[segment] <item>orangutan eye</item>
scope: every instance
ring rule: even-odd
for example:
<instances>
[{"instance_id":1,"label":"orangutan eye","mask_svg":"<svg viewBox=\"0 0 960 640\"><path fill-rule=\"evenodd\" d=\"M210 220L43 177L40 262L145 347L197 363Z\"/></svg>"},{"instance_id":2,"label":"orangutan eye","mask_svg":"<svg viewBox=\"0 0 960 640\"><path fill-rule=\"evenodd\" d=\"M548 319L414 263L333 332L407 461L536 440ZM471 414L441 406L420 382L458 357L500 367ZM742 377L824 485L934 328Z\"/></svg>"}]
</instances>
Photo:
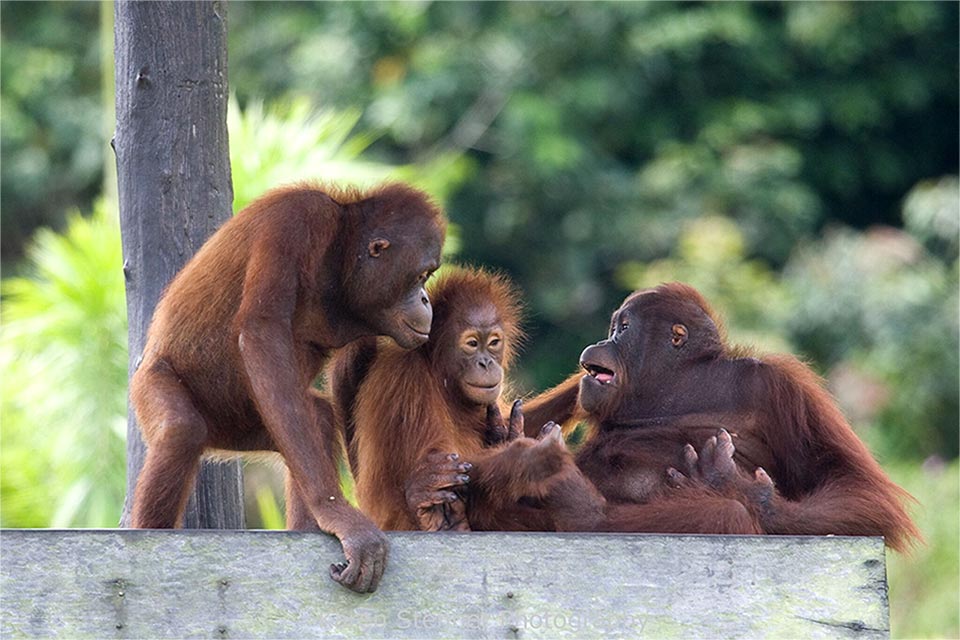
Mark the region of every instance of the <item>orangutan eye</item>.
<instances>
[{"instance_id":1,"label":"orangutan eye","mask_svg":"<svg viewBox=\"0 0 960 640\"><path fill-rule=\"evenodd\" d=\"M496 349L500 346L502 342L500 338L494 338L489 341L488 346L490 348Z\"/></svg>"},{"instance_id":2,"label":"orangutan eye","mask_svg":"<svg viewBox=\"0 0 960 640\"><path fill-rule=\"evenodd\" d=\"M629 321L622 317L621 318L612 320L610 328L610 332L609 339L614 342L616 342L621 334L629 328Z\"/></svg>"},{"instance_id":3,"label":"orangutan eye","mask_svg":"<svg viewBox=\"0 0 960 640\"><path fill-rule=\"evenodd\" d=\"M480 345L479 344L478 340L475 338L471 338L466 341L466 345L471 348L476 348Z\"/></svg>"}]
</instances>

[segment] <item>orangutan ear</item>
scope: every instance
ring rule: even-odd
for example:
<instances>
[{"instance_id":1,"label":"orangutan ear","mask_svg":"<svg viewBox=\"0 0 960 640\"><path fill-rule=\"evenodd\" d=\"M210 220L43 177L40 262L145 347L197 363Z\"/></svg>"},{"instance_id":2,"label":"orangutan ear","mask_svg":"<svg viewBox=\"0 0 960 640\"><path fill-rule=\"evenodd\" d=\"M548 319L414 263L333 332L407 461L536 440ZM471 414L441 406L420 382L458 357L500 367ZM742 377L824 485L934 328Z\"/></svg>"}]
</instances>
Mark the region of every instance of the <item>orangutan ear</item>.
<instances>
[{"instance_id":1,"label":"orangutan ear","mask_svg":"<svg viewBox=\"0 0 960 640\"><path fill-rule=\"evenodd\" d=\"M688 330L684 324L674 324L672 327L672 337L671 342L674 347L678 348L683 346L687 342L688 336Z\"/></svg>"},{"instance_id":2,"label":"orangutan ear","mask_svg":"<svg viewBox=\"0 0 960 640\"><path fill-rule=\"evenodd\" d=\"M369 243L368 247L369 255L375 258L379 257L385 249L386 250L390 245L390 241L384 238L376 238Z\"/></svg>"}]
</instances>

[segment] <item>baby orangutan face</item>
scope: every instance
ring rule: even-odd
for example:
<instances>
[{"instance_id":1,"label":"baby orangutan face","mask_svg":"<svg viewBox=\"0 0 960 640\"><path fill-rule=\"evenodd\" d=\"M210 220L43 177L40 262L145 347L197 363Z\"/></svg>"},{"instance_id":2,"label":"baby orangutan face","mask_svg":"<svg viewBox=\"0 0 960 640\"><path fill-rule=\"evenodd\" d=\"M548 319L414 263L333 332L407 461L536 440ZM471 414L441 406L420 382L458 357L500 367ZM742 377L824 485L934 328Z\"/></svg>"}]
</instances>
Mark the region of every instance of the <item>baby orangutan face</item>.
<instances>
[{"instance_id":1,"label":"baby orangutan face","mask_svg":"<svg viewBox=\"0 0 960 640\"><path fill-rule=\"evenodd\" d=\"M493 305L485 306L468 309L460 321L460 332L454 335L456 343L448 346L447 353L450 376L455 379L459 394L466 404L487 405L495 403L500 397L504 375L502 363L505 346L505 333Z\"/></svg>"}]
</instances>

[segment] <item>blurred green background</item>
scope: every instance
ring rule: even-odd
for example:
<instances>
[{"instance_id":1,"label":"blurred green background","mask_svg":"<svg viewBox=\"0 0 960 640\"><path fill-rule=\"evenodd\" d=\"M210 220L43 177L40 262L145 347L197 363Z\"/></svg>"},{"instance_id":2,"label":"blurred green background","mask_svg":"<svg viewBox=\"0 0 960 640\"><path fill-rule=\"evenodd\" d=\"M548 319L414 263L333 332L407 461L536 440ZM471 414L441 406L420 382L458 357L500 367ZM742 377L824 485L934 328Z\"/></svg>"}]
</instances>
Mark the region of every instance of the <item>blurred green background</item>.
<instances>
[{"instance_id":1,"label":"blurred green background","mask_svg":"<svg viewBox=\"0 0 960 640\"><path fill-rule=\"evenodd\" d=\"M236 210L270 186L310 177L367 184L391 177L415 182L441 199L455 228L449 248L456 260L503 269L527 292L529 341L514 377L518 391L535 391L558 382L575 369L580 349L604 335L610 313L631 289L676 279L693 283L725 316L732 340L800 354L823 374L854 426L889 472L918 499L914 512L928 541L911 556L889 558L894 637L960 637L958 606L958 350L958 4L952 2L630 3L270 3L230 4L230 139ZM108 2L4 2L0 6L0 257L3 271L0 340L0 522L4 527L116 526L122 501L126 389L126 321L112 164L112 5ZM251 526L277 526L282 520L273 471L252 467L247 479Z\"/></svg>"}]
</instances>

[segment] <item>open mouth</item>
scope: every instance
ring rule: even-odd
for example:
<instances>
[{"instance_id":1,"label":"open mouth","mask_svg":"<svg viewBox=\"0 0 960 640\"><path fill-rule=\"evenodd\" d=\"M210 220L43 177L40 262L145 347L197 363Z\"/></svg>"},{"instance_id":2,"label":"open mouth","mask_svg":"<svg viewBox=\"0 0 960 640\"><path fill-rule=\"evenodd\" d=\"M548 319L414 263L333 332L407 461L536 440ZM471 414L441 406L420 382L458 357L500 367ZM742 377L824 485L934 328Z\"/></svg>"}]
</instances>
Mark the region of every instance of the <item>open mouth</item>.
<instances>
[{"instance_id":1,"label":"open mouth","mask_svg":"<svg viewBox=\"0 0 960 640\"><path fill-rule=\"evenodd\" d=\"M616 376L615 372L609 369L599 365L591 363L582 363L582 366L589 376L598 381L599 383L607 385L612 384Z\"/></svg>"}]
</instances>

